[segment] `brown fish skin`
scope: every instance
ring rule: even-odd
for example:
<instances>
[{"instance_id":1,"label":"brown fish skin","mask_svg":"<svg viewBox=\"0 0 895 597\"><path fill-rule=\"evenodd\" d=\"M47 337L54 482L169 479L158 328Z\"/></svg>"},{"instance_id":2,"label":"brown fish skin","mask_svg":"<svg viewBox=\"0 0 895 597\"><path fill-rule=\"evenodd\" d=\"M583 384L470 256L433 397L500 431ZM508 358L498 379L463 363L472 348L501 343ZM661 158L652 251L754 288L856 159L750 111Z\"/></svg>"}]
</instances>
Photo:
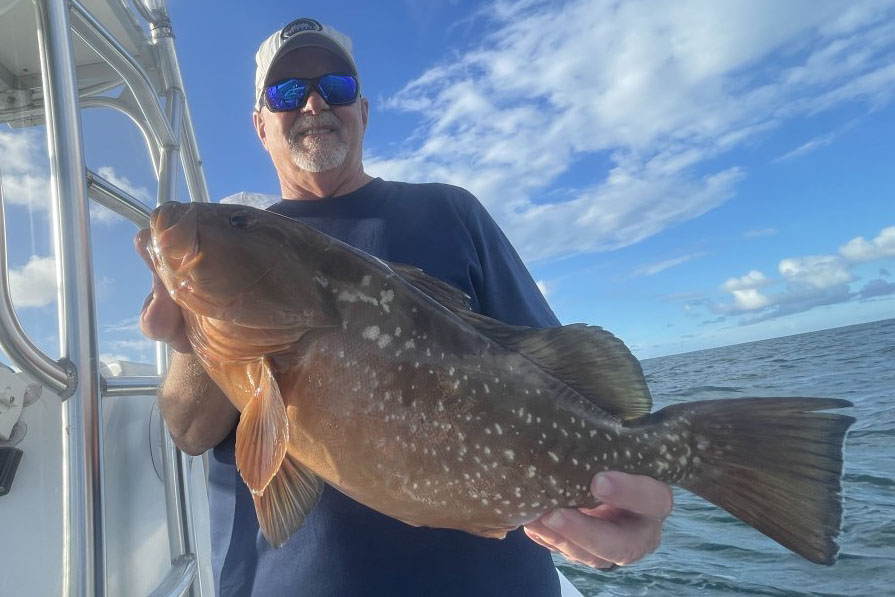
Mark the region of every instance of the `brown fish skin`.
<instances>
[{"instance_id":1,"label":"brown fish skin","mask_svg":"<svg viewBox=\"0 0 895 597\"><path fill-rule=\"evenodd\" d=\"M237 465L255 497L262 529L273 544L284 542L314 504L323 480L365 505L410 524L458 529L495 538L558 507L591 507L596 504L588 485L597 471L617 470L646 475L687 488L721 506L814 562L833 563L841 514L839 495L842 441L852 418L815 411L849 405L846 401L802 398L722 400L675 405L648 416L651 400L638 363L622 343L600 328L579 325L547 330L513 328L467 311L463 294L411 268L388 265L285 217L240 206L165 204L152 215L152 255L161 278L184 310L190 340L208 372L243 414L237 432Z\"/></svg>"}]
</instances>

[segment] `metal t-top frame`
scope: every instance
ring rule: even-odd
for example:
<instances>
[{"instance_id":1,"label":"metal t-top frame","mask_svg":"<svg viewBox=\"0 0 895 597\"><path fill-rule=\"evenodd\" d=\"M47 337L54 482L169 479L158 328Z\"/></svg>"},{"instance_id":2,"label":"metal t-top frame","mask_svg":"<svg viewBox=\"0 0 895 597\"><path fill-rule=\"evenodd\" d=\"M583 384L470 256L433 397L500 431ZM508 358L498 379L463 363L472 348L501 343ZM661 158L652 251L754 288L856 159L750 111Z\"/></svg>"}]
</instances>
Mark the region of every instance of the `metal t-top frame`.
<instances>
[{"instance_id":1,"label":"metal t-top frame","mask_svg":"<svg viewBox=\"0 0 895 597\"><path fill-rule=\"evenodd\" d=\"M61 359L56 362L40 351L24 332L13 309L9 290L4 217L0 217L0 341L13 361L27 373L62 397L66 434L63 444L63 593L68 596L88 597L106 595L103 487L102 397L154 393L167 366L167 348L157 345L158 376L102 378L98 355L88 202L90 197L141 227L148 225L150 208L86 168L84 161L80 109L90 107L109 107L128 115L144 135L158 180L157 203L176 199L178 162L182 165L191 200L208 202L208 192L186 101L169 18L163 0L133 0L133 7L148 26L162 85L155 84L133 55L77 0L33 0L37 17L43 103L21 109L20 119L45 117L49 151L57 277ZM187 483L188 461L165 432L164 477L172 568L152 594L157 597L199 593L198 567ZM120 80L79 90L72 41L72 31L120 76ZM108 0L116 14L126 13L135 30L144 31L128 0ZM122 85L125 90L116 98L99 94ZM0 216L3 207L0 191Z\"/></svg>"}]
</instances>

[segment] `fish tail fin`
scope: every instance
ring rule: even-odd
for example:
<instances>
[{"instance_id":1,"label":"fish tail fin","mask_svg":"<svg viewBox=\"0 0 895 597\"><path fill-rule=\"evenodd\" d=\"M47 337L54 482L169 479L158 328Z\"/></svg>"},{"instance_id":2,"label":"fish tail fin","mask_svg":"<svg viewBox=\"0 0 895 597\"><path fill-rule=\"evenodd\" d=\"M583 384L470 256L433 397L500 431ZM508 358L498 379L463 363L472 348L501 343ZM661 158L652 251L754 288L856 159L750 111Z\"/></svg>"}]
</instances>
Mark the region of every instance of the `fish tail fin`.
<instances>
[{"instance_id":1,"label":"fish tail fin","mask_svg":"<svg viewBox=\"0 0 895 597\"><path fill-rule=\"evenodd\" d=\"M841 493L842 451L846 432L854 421L852 417L819 411L851 406L849 401L834 399L791 398L745 398L709 401L677 405L659 412L664 416L686 413L690 428L692 454L688 474L677 484L719 506L789 549L818 564L831 565L836 560L842 512Z\"/></svg>"}]
</instances>

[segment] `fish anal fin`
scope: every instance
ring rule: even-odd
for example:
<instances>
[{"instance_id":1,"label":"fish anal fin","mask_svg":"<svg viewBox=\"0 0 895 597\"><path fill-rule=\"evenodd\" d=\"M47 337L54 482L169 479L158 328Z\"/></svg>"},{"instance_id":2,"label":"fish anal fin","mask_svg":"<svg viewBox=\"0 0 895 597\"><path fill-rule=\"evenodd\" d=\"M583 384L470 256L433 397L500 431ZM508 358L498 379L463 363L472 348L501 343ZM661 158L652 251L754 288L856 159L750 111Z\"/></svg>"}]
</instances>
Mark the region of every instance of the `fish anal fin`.
<instances>
[{"instance_id":1,"label":"fish anal fin","mask_svg":"<svg viewBox=\"0 0 895 597\"><path fill-rule=\"evenodd\" d=\"M247 386L252 392L252 396L247 405L242 411L236 434L236 465L243 479L253 494L260 495L277 473L285 457L288 440L288 423L284 401L273 373L269 358L264 357L246 368Z\"/></svg>"},{"instance_id":2,"label":"fish anal fin","mask_svg":"<svg viewBox=\"0 0 895 597\"><path fill-rule=\"evenodd\" d=\"M486 538L502 540L506 537L507 533L512 531L519 527L505 527L501 528L490 528L468 529L463 529L467 532L474 535Z\"/></svg>"},{"instance_id":3,"label":"fish anal fin","mask_svg":"<svg viewBox=\"0 0 895 597\"><path fill-rule=\"evenodd\" d=\"M625 420L641 417L651 412L652 400L640 363L624 343L609 332L597 326L578 324L547 328L531 328L520 326L512 326L473 312L457 312L460 316L497 343L524 356L603 411Z\"/></svg>"},{"instance_id":4,"label":"fish anal fin","mask_svg":"<svg viewBox=\"0 0 895 597\"><path fill-rule=\"evenodd\" d=\"M320 478L308 470L298 461L286 454L279 469L262 493L253 495L253 497L260 528L267 541L275 548L282 546L296 530L302 526L307 515L316 504L323 490L324 484Z\"/></svg>"}]
</instances>

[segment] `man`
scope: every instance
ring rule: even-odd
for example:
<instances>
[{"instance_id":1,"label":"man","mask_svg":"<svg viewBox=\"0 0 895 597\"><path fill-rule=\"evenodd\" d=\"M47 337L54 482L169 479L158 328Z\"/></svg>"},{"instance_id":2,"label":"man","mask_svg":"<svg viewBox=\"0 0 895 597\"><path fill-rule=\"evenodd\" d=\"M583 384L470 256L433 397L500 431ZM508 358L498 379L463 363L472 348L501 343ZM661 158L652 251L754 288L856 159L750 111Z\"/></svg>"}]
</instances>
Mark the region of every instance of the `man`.
<instances>
[{"instance_id":1,"label":"man","mask_svg":"<svg viewBox=\"0 0 895 597\"><path fill-rule=\"evenodd\" d=\"M235 427L239 414L199 366L186 339L181 311L154 276L154 288L142 312L141 326L149 337L167 342L174 350L170 371L159 394L160 407L176 442L186 453L199 454L211 449L209 480L214 571L217 591L223 595L558 595L558 580L547 547L595 568L608 568L633 562L658 546L662 522L672 507L668 486L648 478L608 472L596 477L591 489L605 503L593 511L557 510L498 541L451 530L412 527L378 513L328 487L302 527L282 548L274 550L259 533L252 500L234 465ZM414 185L376 180L364 172L361 158L369 105L362 93L349 38L311 19L298 19L267 39L257 52L255 130L277 169L283 200L269 209L298 219L384 260L412 264L468 293L476 310L511 324L543 327L559 325L515 251L476 199L463 189L446 185ZM146 231L137 236L137 248L145 258Z\"/></svg>"}]
</instances>

